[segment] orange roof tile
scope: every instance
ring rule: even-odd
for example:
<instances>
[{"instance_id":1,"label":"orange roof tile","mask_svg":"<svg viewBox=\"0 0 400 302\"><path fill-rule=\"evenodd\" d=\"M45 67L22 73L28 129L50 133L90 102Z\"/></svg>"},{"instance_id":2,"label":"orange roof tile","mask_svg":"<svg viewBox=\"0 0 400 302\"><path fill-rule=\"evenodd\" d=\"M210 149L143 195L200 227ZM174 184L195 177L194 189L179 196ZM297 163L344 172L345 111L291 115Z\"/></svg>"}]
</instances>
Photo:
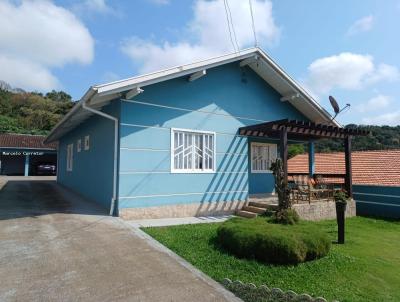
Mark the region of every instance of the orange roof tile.
<instances>
[{"instance_id":1,"label":"orange roof tile","mask_svg":"<svg viewBox=\"0 0 400 302\"><path fill-rule=\"evenodd\" d=\"M57 143L51 143L46 145L42 143L44 142L45 136L39 135L16 134L15 134L0 134L0 148L6 148L4 147L13 148L20 148L43 149L50 149L55 150L57 147Z\"/></svg>"},{"instance_id":2,"label":"orange roof tile","mask_svg":"<svg viewBox=\"0 0 400 302\"><path fill-rule=\"evenodd\" d=\"M352 162L353 184L383 185L388 186L400 186L400 149L394 150L358 151L352 151ZM344 152L338 152L336 153L315 153L315 174L345 174ZM295 156L288 161L288 173L308 173L308 154L303 154Z\"/></svg>"}]
</instances>

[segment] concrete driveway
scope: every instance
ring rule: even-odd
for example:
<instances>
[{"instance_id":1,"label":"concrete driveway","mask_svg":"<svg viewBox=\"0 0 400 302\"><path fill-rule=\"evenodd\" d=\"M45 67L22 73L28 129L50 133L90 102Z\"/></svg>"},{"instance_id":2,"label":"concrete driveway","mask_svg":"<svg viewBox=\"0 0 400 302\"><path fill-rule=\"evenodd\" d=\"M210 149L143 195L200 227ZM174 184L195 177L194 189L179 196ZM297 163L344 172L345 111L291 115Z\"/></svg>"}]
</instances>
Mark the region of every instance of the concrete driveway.
<instances>
[{"instance_id":1,"label":"concrete driveway","mask_svg":"<svg viewBox=\"0 0 400 302\"><path fill-rule=\"evenodd\" d=\"M107 209L100 208L59 186L52 180L9 178L0 178L0 301L191 301L230 301L236 299L230 293L203 275L184 266L150 241L140 236L126 223L119 219L106 216Z\"/></svg>"}]
</instances>

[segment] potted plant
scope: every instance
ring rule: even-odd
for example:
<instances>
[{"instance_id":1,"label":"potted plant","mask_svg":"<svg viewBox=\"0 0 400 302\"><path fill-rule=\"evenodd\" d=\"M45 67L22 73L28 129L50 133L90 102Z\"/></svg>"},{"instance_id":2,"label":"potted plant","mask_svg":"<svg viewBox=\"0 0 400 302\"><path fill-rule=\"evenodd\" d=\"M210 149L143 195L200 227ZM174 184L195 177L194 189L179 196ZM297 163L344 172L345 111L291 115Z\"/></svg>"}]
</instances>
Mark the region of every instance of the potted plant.
<instances>
[{"instance_id":1,"label":"potted plant","mask_svg":"<svg viewBox=\"0 0 400 302\"><path fill-rule=\"evenodd\" d=\"M343 191L339 191L335 193L334 197L336 205L336 212L338 228L338 242L339 244L343 244L345 240L345 213L347 205L348 198L345 192Z\"/></svg>"}]
</instances>

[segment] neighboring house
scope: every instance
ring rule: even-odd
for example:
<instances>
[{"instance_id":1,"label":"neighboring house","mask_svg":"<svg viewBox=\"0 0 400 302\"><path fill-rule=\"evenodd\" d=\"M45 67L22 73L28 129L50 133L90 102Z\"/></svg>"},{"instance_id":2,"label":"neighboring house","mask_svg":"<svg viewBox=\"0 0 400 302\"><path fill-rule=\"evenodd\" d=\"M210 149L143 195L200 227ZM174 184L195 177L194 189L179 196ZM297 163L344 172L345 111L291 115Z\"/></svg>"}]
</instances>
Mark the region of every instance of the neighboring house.
<instances>
[{"instance_id":1,"label":"neighboring house","mask_svg":"<svg viewBox=\"0 0 400 302\"><path fill-rule=\"evenodd\" d=\"M78 103L51 132L47 138L47 142L59 141L59 165L58 182L107 207L115 214L128 218L165 217L231 213L243 204L251 194L271 194L274 189L274 178L269 168L271 163L277 156L277 140L239 135L237 130L241 127L286 118L319 123L332 124L330 115L259 48L247 50L120 81L91 87Z\"/></svg>"},{"instance_id":2,"label":"neighboring house","mask_svg":"<svg viewBox=\"0 0 400 302\"><path fill-rule=\"evenodd\" d=\"M38 135L16 134L7 133L9 134L0 134L0 175L8 175L27 176L38 175L38 166L42 164L52 164L55 168L57 161L57 150L56 152L57 145L56 143L46 144L43 143L45 136Z\"/></svg>"},{"instance_id":3,"label":"neighboring house","mask_svg":"<svg viewBox=\"0 0 400 302\"><path fill-rule=\"evenodd\" d=\"M372 215L379 216L400 218L400 148L393 150L359 151L352 151L352 171L354 198L356 200L357 214ZM336 152L334 153L315 153L315 174L323 175L326 178L332 180L332 175L335 183L343 183L344 179L336 176L345 174L344 152ZM309 169L308 162L308 154L302 154L294 157L288 161L288 170L289 174L308 174Z\"/></svg>"}]
</instances>

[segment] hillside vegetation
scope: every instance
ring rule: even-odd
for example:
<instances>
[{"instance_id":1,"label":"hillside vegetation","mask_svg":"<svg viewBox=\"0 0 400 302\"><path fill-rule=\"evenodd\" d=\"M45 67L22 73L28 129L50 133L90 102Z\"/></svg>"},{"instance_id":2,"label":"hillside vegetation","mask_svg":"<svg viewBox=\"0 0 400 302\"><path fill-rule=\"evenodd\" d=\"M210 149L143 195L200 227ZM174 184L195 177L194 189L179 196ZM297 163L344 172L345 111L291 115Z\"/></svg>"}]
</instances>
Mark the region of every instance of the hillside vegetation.
<instances>
[{"instance_id":1,"label":"hillside vegetation","mask_svg":"<svg viewBox=\"0 0 400 302\"><path fill-rule=\"evenodd\" d=\"M354 124L350 124L346 126L346 128L353 128L358 127L358 128L370 131L370 135L354 137L352 144L352 150L358 151L369 150L375 150L400 149L400 125L394 127L388 126L358 126ZM339 152L344 151L343 139L323 139L315 142L315 152ZM297 145L289 145L289 157L294 157L295 155L307 152L307 145L299 144Z\"/></svg>"},{"instance_id":2,"label":"hillside vegetation","mask_svg":"<svg viewBox=\"0 0 400 302\"><path fill-rule=\"evenodd\" d=\"M25 92L19 89L15 90L6 89L0 86L0 133L11 133L40 134L46 135L52 128L74 105L70 95L62 91L52 91L45 94L34 92Z\"/></svg>"}]
</instances>

